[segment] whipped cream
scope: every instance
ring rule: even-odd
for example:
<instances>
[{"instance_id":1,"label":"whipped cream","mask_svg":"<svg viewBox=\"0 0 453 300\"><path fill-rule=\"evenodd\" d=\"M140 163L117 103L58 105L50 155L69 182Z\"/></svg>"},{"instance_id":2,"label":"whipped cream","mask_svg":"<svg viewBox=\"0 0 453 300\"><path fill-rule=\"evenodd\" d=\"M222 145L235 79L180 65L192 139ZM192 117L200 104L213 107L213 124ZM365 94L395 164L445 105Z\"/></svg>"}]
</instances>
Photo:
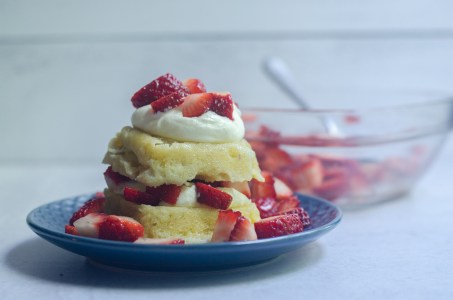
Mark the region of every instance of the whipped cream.
<instances>
[{"instance_id":1,"label":"whipped cream","mask_svg":"<svg viewBox=\"0 0 453 300\"><path fill-rule=\"evenodd\" d=\"M183 117L181 107L179 107L162 112L154 112L150 104L137 109L132 116L132 123L134 127L153 135L171 139L182 142L204 142L213 143L232 142L241 140L244 136L245 131L244 126L239 109L234 104L233 120L219 115L211 111L208 111L202 115L197 117Z\"/></svg>"}]
</instances>

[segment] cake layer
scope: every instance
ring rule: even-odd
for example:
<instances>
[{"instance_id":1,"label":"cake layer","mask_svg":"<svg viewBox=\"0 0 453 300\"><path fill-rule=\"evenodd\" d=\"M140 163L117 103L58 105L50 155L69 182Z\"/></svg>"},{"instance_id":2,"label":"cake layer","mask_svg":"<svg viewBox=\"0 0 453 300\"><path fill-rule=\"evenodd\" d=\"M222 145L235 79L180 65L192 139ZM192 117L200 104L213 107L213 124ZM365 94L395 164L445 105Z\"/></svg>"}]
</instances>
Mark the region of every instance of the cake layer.
<instances>
[{"instance_id":1,"label":"cake layer","mask_svg":"<svg viewBox=\"0 0 453 300\"><path fill-rule=\"evenodd\" d=\"M205 242L210 240L218 214L218 210L207 206L195 207L161 206L138 205L125 200L121 195L113 193L107 188L105 191L106 198L105 209L105 213L132 217L142 224L145 229L145 237L156 238L166 238L170 237L183 238L189 243L194 241ZM233 200L229 208L235 211L240 211L242 215L248 219L253 223L260 220L259 212L254 203L249 199L239 192L230 188L222 188L222 190L232 195Z\"/></svg>"},{"instance_id":2,"label":"cake layer","mask_svg":"<svg viewBox=\"0 0 453 300\"><path fill-rule=\"evenodd\" d=\"M152 136L132 127L125 127L110 141L108 151L104 158L103 162L112 166L113 170L148 186L156 186L164 184L174 184L181 185L188 181L196 179L209 182L220 181L242 182L249 181L253 178L260 180L262 179L255 154L246 140L242 140L238 142L222 143L209 143L179 142Z\"/></svg>"}]
</instances>

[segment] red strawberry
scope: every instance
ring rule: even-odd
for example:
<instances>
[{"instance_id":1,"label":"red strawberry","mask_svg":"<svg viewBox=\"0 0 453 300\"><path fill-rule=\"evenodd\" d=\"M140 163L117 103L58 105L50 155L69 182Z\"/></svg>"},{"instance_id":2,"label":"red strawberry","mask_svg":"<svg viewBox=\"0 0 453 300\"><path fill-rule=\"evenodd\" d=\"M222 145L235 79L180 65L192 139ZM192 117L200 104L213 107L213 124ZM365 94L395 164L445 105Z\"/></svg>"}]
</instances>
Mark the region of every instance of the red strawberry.
<instances>
[{"instance_id":1,"label":"red strawberry","mask_svg":"<svg viewBox=\"0 0 453 300\"><path fill-rule=\"evenodd\" d=\"M241 213L237 211L227 210L220 210L215 224L212 237L210 242L222 242L229 241L232 230L233 230L238 219L241 215Z\"/></svg>"},{"instance_id":2,"label":"red strawberry","mask_svg":"<svg viewBox=\"0 0 453 300\"><path fill-rule=\"evenodd\" d=\"M301 207L297 207L283 212L282 214L286 214L284 215L290 214L294 214L298 215L301 220L304 227L310 225L311 223L310 217L308 213Z\"/></svg>"},{"instance_id":3,"label":"red strawberry","mask_svg":"<svg viewBox=\"0 0 453 300\"><path fill-rule=\"evenodd\" d=\"M134 243L141 244L149 244L153 245L157 244L170 245L181 245L185 244L185 240L184 239L176 238L143 238L141 237L134 241Z\"/></svg>"},{"instance_id":4,"label":"red strawberry","mask_svg":"<svg viewBox=\"0 0 453 300\"><path fill-rule=\"evenodd\" d=\"M213 100L213 95L210 93L200 93L198 94L193 94L188 96L184 98L184 102L182 106L182 113L184 117L196 117L200 116L209 110L210 107Z\"/></svg>"},{"instance_id":5,"label":"red strawberry","mask_svg":"<svg viewBox=\"0 0 453 300\"><path fill-rule=\"evenodd\" d=\"M84 203L84 205L77 210L72 216L69 222L69 225L74 225L74 222L79 219L91 213L98 213L102 211L105 202L105 198L103 194L104 193L97 193L93 198Z\"/></svg>"},{"instance_id":6,"label":"red strawberry","mask_svg":"<svg viewBox=\"0 0 453 300\"><path fill-rule=\"evenodd\" d=\"M99 237L100 239L120 241L133 242L139 238L144 236L144 227L140 223L133 219L128 217L109 215L104 221L99 224Z\"/></svg>"},{"instance_id":7,"label":"red strawberry","mask_svg":"<svg viewBox=\"0 0 453 300\"><path fill-rule=\"evenodd\" d=\"M190 94L204 93L206 92L206 88L203 82L198 79L194 78L191 78L187 79L182 82L183 84L188 90Z\"/></svg>"},{"instance_id":8,"label":"red strawberry","mask_svg":"<svg viewBox=\"0 0 453 300\"><path fill-rule=\"evenodd\" d=\"M276 192L276 197L279 198L284 198L293 195L293 191L289 188L290 187L283 182L283 181L276 177L274 177L274 188Z\"/></svg>"},{"instance_id":9,"label":"red strawberry","mask_svg":"<svg viewBox=\"0 0 453 300\"><path fill-rule=\"evenodd\" d=\"M324 169L322 164L320 160L316 158L310 158L309 162L305 162L301 165L298 164L293 167L290 172L292 180L298 190L310 190L322 184L324 177Z\"/></svg>"},{"instance_id":10,"label":"red strawberry","mask_svg":"<svg viewBox=\"0 0 453 300\"><path fill-rule=\"evenodd\" d=\"M220 183L220 186L225 187L227 187L235 189L243 194L249 198L251 198L251 193L250 188L248 182L244 181L245 182L236 182L224 181Z\"/></svg>"},{"instance_id":11,"label":"red strawberry","mask_svg":"<svg viewBox=\"0 0 453 300\"><path fill-rule=\"evenodd\" d=\"M256 179L252 179L250 182L250 187L252 199L269 198L276 198L276 193L275 189L274 184L275 183L274 178L271 173L266 171L262 171L261 173L265 180L264 182L257 181Z\"/></svg>"},{"instance_id":12,"label":"red strawberry","mask_svg":"<svg viewBox=\"0 0 453 300\"><path fill-rule=\"evenodd\" d=\"M152 109L153 107L154 112L164 112L168 110L172 109L180 105L184 102L184 97L188 95L189 94L185 91L181 90L180 91L176 91L170 94L158 99L151 103Z\"/></svg>"},{"instance_id":13,"label":"red strawberry","mask_svg":"<svg viewBox=\"0 0 453 300\"><path fill-rule=\"evenodd\" d=\"M227 93L211 93L215 96L211 104L210 109L212 111L221 116L223 116L233 120L233 114L234 106L233 108L234 103L232 99L231 94Z\"/></svg>"},{"instance_id":14,"label":"red strawberry","mask_svg":"<svg viewBox=\"0 0 453 300\"><path fill-rule=\"evenodd\" d=\"M283 168L290 167L293 161L290 155L285 151L279 148L272 147L269 147L265 149L264 156L259 161L261 169L266 170L271 172L275 172Z\"/></svg>"},{"instance_id":15,"label":"red strawberry","mask_svg":"<svg viewBox=\"0 0 453 300\"><path fill-rule=\"evenodd\" d=\"M110 165L104 173L104 176L108 186L117 186L117 185L131 181L129 178L117 172L113 171L112 167Z\"/></svg>"},{"instance_id":16,"label":"red strawberry","mask_svg":"<svg viewBox=\"0 0 453 300\"><path fill-rule=\"evenodd\" d=\"M271 217L266 218L256 222L254 225L257 236L259 239L268 238L286 235L301 232L303 231L303 225L298 215L294 214L289 214L287 215L279 215Z\"/></svg>"},{"instance_id":17,"label":"red strawberry","mask_svg":"<svg viewBox=\"0 0 453 300\"><path fill-rule=\"evenodd\" d=\"M216 188L206 184L200 182L196 182L195 184L197 192L197 201L201 203L215 208L224 210L228 208L232 201L232 196Z\"/></svg>"},{"instance_id":18,"label":"red strawberry","mask_svg":"<svg viewBox=\"0 0 453 300\"><path fill-rule=\"evenodd\" d=\"M169 73L159 77L137 91L133 96L131 100L134 107L138 108L149 104L161 98L177 91L183 91L188 92L187 90L179 80L171 74Z\"/></svg>"},{"instance_id":19,"label":"red strawberry","mask_svg":"<svg viewBox=\"0 0 453 300\"><path fill-rule=\"evenodd\" d=\"M147 187L146 189L146 193L152 195L156 198L161 201L164 201L170 204L175 205L180 194L182 189L182 186L180 186L172 184L165 184L157 187Z\"/></svg>"},{"instance_id":20,"label":"red strawberry","mask_svg":"<svg viewBox=\"0 0 453 300\"><path fill-rule=\"evenodd\" d=\"M132 187L125 186L127 187L124 188L123 195L125 200L136 204L143 204L155 206L160 202L160 199L156 195L141 191Z\"/></svg>"},{"instance_id":21,"label":"red strawberry","mask_svg":"<svg viewBox=\"0 0 453 300\"><path fill-rule=\"evenodd\" d=\"M269 198L264 198L252 199L260 213L260 217L262 218L266 218L278 214L277 198L271 198L267 197Z\"/></svg>"},{"instance_id":22,"label":"red strawberry","mask_svg":"<svg viewBox=\"0 0 453 300\"><path fill-rule=\"evenodd\" d=\"M232 231L231 232L229 240L232 241L250 241L257 240L257 235L255 231L254 227L250 222L249 220L242 216L240 216L237 220L235 225Z\"/></svg>"},{"instance_id":23,"label":"red strawberry","mask_svg":"<svg viewBox=\"0 0 453 300\"><path fill-rule=\"evenodd\" d=\"M276 210L279 214L285 211L296 208L300 206L300 202L296 196L294 195L289 195L291 196L282 197L277 199L276 204Z\"/></svg>"},{"instance_id":24,"label":"red strawberry","mask_svg":"<svg viewBox=\"0 0 453 300\"><path fill-rule=\"evenodd\" d=\"M74 226L69 225L65 225L65 233L75 235L79 235L79 234L76 227Z\"/></svg>"},{"instance_id":25,"label":"red strawberry","mask_svg":"<svg viewBox=\"0 0 453 300\"><path fill-rule=\"evenodd\" d=\"M99 226L107 217L108 216L102 213L90 213L78 219L74 222L74 226L78 235L88 237L92 237L97 238L99 235Z\"/></svg>"},{"instance_id":26,"label":"red strawberry","mask_svg":"<svg viewBox=\"0 0 453 300\"><path fill-rule=\"evenodd\" d=\"M319 186L313 189L313 193L319 196L328 200L334 200L341 197L348 192L348 182L347 178L342 176L332 177L330 179L326 180Z\"/></svg>"}]
</instances>

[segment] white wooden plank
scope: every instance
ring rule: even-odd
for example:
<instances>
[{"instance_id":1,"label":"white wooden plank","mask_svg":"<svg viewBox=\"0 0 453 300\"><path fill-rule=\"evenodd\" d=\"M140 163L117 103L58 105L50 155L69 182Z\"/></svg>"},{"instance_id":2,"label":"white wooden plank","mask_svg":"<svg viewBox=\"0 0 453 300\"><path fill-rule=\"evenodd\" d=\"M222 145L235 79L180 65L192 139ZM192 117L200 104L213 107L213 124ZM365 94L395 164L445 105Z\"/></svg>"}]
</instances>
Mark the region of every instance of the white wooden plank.
<instances>
[{"instance_id":1,"label":"white wooden plank","mask_svg":"<svg viewBox=\"0 0 453 300\"><path fill-rule=\"evenodd\" d=\"M244 42L149 42L125 44L121 43L0 46L0 135L3 141L0 150L0 162L15 161L89 161L97 164L101 159L108 141L122 126L128 124L133 109L129 101L131 95L140 87L157 76L169 71L182 78L193 76L202 78L211 90L230 90L240 106L294 107L293 103L263 75L260 63L269 55L279 55L290 63L307 97L314 107L325 108L359 106L380 106L392 103L392 99L380 99L379 103L366 102L362 99L350 100L347 94L335 94L339 88L350 92L365 88L394 88L406 90L445 90L453 94L450 77L453 72L453 62L450 58L453 48L453 41L419 41L415 40L395 41L355 41L322 40L316 41ZM332 90L335 97L330 99L318 98L326 93L332 95ZM397 101L419 101L417 97Z\"/></svg>"},{"instance_id":2,"label":"white wooden plank","mask_svg":"<svg viewBox=\"0 0 453 300\"><path fill-rule=\"evenodd\" d=\"M238 0L222 1L194 0L190 1L176 0L155 2L143 0L130 1L112 0L84 1L74 0L67 1L49 0L36 1L30 0L1 0L0 5L0 38L11 38L45 36L65 38L81 36L151 34L165 35L194 33L215 35L229 33L261 33L265 35L273 34L318 33L352 31L386 31L390 34L399 31L412 33L420 31L430 34L451 34L453 23L451 16L453 9L453 2L446 0L402 0L398 1L354 0L285 1L263 0L242 1Z\"/></svg>"}]
</instances>

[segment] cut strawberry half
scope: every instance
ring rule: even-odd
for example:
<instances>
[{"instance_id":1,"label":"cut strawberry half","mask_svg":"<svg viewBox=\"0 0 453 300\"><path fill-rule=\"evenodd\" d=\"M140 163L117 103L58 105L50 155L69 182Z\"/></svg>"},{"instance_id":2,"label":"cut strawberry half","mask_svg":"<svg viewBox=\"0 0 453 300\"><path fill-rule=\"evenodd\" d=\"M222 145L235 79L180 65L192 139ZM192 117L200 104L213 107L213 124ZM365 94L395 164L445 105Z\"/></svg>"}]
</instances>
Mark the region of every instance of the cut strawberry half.
<instances>
[{"instance_id":1,"label":"cut strawberry half","mask_svg":"<svg viewBox=\"0 0 453 300\"><path fill-rule=\"evenodd\" d=\"M147 187L146 189L146 193L149 194L154 195L152 196L160 201L164 201L170 204L175 205L181 192L183 186L179 186L174 184L165 184L157 187Z\"/></svg>"},{"instance_id":2,"label":"cut strawberry half","mask_svg":"<svg viewBox=\"0 0 453 300\"><path fill-rule=\"evenodd\" d=\"M207 184L202 183L197 181L195 184L196 187L197 201L203 204L210 206L214 208L225 210L229 207L232 201L232 196L227 193L220 190Z\"/></svg>"},{"instance_id":3,"label":"cut strawberry half","mask_svg":"<svg viewBox=\"0 0 453 300\"><path fill-rule=\"evenodd\" d=\"M65 225L65 233L73 235L79 235L79 234L76 227L74 226L69 225Z\"/></svg>"},{"instance_id":4,"label":"cut strawberry half","mask_svg":"<svg viewBox=\"0 0 453 300\"><path fill-rule=\"evenodd\" d=\"M185 240L184 239L176 238L145 238L141 237L134 241L134 243L141 244L147 244L154 245L158 244L163 245L181 245L185 244Z\"/></svg>"},{"instance_id":5,"label":"cut strawberry half","mask_svg":"<svg viewBox=\"0 0 453 300\"><path fill-rule=\"evenodd\" d=\"M257 235L255 231L254 227L250 222L249 220L242 216L238 217L238 218L234 227L230 234L229 241L250 241L257 240Z\"/></svg>"},{"instance_id":6,"label":"cut strawberry half","mask_svg":"<svg viewBox=\"0 0 453 300\"><path fill-rule=\"evenodd\" d=\"M154 112L164 112L179 106L180 105L184 102L184 97L188 95L189 94L185 91L181 90L182 91L177 91L172 93L157 100L151 103L151 107L152 107Z\"/></svg>"},{"instance_id":7,"label":"cut strawberry half","mask_svg":"<svg viewBox=\"0 0 453 300\"><path fill-rule=\"evenodd\" d=\"M241 182L236 182L224 181L220 183L220 186L225 187L227 187L235 189L245 195L246 197L251 198L251 193L249 185L247 181Z\"/></svg>"},{"instance_id":8,"label":"cut strawberry half","mask_svg":"<svg viewBox=\"0 0 453 300\"><path fill-rule=\"evenodd\" d=\"M279 198L284 198L293 195L293 192L290 187L281 180L278 178L274 176L274 188L276 193L276 197Z\"/></svg>"},{"instance_id":9,"label":"cut strawberry half","mask_svg":"<svg viewBox=\"0 0 453 300\"><path fill-rule=\"evenodd\" d=\"M309 226L311 223L310 217L308 213L301 207L297 207L283 212L282 214L288 215L286 214L297 214L300 219L301 220L304 227Z\"/></svg>"},{"instance_id":10,"label":"cut strawberry half","mask_svg":"<svg viewBox=\"0 0 453 300\"><path fill-rule=\"evenodd\" d=\"M155 194L153 194L141 191L132 187L130 187L126 186L123 191L123 195L125 200L136 204L143 204L155 206L159 204L160 200Z\"/></svg>"},{"instance_id":11,"label":"cut strawberry half","mask_svg":"<svg viewBox=\"0 0 453 300\"><path fill-rule=\"evenodd\" d=\"M109 215L99 225L99 237L100 239L120 241L133 242L139 238L144 236L144 227L140 223L133 219L128 217Z\"/></svg>"},{"instance_id":12,"label":"cut strawberry half","mask_svg":"<svg viewBox=\"0 0 453 300\"><path fill-rule=\"evenodd\" d=\"M255 179L250 180L250 185L251 195L252 199L269 198L276 198L276 193L275 189L274 184L275 183L273 175L269 172L265 171L262 171L261 173L265 180L264 182L261 182Z\"/></svg>"},{"instance_id":13,"label":"cut strawberry half","mask_svg":"<svg viewBox=\"0 0 453 300\"><path fill-rule=\"evenodd\" d=\"M331 201L341 197L347 193L349 185L347 178L342 176L332 177L325 181L319 186L314 188L313 191L314 194L320 197Z\"/></svg>"},{"instance_id":14,"label":"cut strawberry half","mask_svg":"<svg viewBox=\"0 0 453 300\"><path fill-rule=\"evenodd\" d=\"M210 242L224 242L229 241L232 230L233 230L238 219L241 215L241 213L237 211L227 210L220 210L215 224L212 237Z\"/></svg>"},{"instance_id":15,"label":"cut strawberry half","mask_svg":"<svg viewBox=\"0 0 453 300\"><path fill-rule=\"evenodd\" d=\"M117 172L113 171L112 167L110 165L104 173L104 176L108 186L110 187L117 186L124 183L131 181L129 178Z\"/></svg>"},{"instance_id":16,"label":"cut strawberry half","mask_svg":"<svg viewBox=\"0 0 453 300\"><path fill-rule=\"evenodd\" d=\"M107 217L108 216L102 213L90 213L74 221L74 226L76 231L80 236L91 237L95 238L99 237L99 226Z\"/></svg>"},{"instance_id":17,"label":"cut strawberry half","mask_svg":"<svg viewBox=\"0 0 453 300\"><path fill-rule=\"evenodd\" d=\"M185 117L196 117L200 116L208 111L212 103L213 99L213 94L209 93L200 93L198 94L193 94L188 96L184 98L184 102L182 106L182 115Z\"/></svg>"},{"instance_id":18,"label":"cut strawberry half","mask_svg":"<svg viewBox=\"0 0 453 300\"><path fill-rule=\"evenodd\" d=\"M190 94L204 93L206 92L206 88L204 84L201 80L194 78L188 78L190 79L183 80L182 83L188 90Z\"/></svg>"},{"instance_id":19,"label":"cut strawberry half","mask_svg":"<svg viewBox=\"0 0 453 300\"><path fill-rule=\"evenodd\" d=\"M272 172L276 172L284 168L288 168L293 162L291 156L285 151L279 148L269 147L264 150L264 155L259 162L261 169L266 170Z\"/></svg>"},{"instance_id":20,"label":"cut strawberry half","mask_svg":"<svg viewBox=\"0 0 453 300\"><path fill-rule=\"evenodd\" d=\"M227 93L211 93L214 95L213 100L210 107L210 110L221 116L222 116L226 117L233 121L234 102L233 102L231 94Z\"/></svg>"},{"instance_id":21,"label":"cut strawberry half","mask_svg":"<svg viewBox=\"0 0 453 300\"><path fill-rule=\"evenodd\" d=\"M172 74L168 73L159 77L137 91L133 96L131 100L134 107L138 108L149 104L163 97L175 92L180 91L188 92L187 88L175 77Z\"/></svg>"},{"instance_id":22,"label":"cut strawberry half","mask_svg":"<svg viewBox=\"0 0 453 300\"><path fill-rule=\"evenodd\" d=\"M74 225L74 222L79 219L89 214L94 213L99 213L103 211L105 200L104 194L102 193L97 193L94 197L83 204L72 216L69 222L69 225Z\"/></svg>"},{"instance_id":23,"label":"cut strawberry half","mask_svg":"<svg viewBox=\"0 0 453 300\"><path fill-rule=\"evenodd\" d=\"M298 233L303 231L303 225L298 215L294 214L288 214L286 215L279 215L263 219L254 223L255 230L258 238L260 239L267 238L282 236L290 234Z\"/></svg>"}]
</instances>

